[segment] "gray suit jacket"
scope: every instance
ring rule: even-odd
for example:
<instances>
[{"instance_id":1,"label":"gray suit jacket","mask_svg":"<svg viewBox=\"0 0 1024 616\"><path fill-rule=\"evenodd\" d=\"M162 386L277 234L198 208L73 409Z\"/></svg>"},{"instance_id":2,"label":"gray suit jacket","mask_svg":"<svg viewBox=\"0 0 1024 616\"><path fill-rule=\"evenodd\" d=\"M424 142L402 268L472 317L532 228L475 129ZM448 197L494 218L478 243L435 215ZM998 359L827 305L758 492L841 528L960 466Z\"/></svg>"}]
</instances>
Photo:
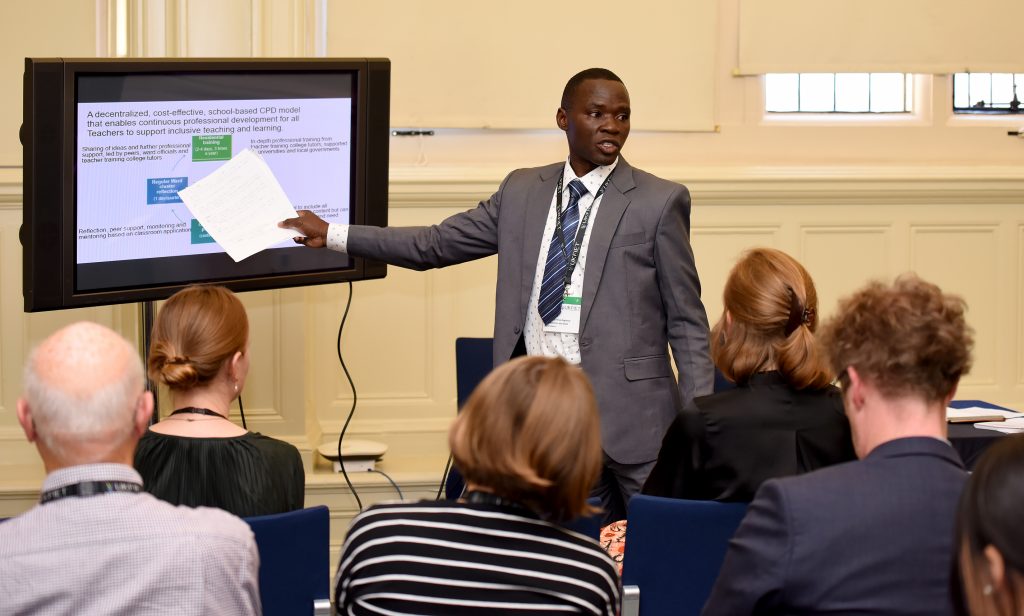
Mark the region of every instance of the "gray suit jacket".
<instances>
[{"instance_id":1,"label":"gray suit jacket","mask_svg":"<svg viewBox=\"0 0 1024 616\"><path fill-rule=\"evenodd\" d=\"M656 459L663 435L683 401L712 392L713 368L709 357L707 316L700 298L700 285L689 240L690 199L686 187L635 169L620 157L595 217L588 249L582 301L580 343L582 367L592 381L600 409L604 450L615 462L640 463ZM547 215L563 163L514 171L505 178L497 193L474 208L429 227L350 227L348 239L348 253L414 269L445 267L498 253L494 338L494 364L509 360L523 332ZM679 370L678 385L671 369L668 347Z\"/></svg>"},{"instance_id":2,"label":"gray suit jacket","mask_svg":"<svg viewBox=\"0 0 1024 616\"><path fill-rule=\"evenodd\" d=\"M954 448L930 436L897 439L878 446L863 460L833 466L800 476L764 482L729 546L719 577L702 614L706 615L783 614L908 615L937 616L954 614L949 586L954 552L954 529L957 504L967 475Z\"/></svg>"}]
</instances>

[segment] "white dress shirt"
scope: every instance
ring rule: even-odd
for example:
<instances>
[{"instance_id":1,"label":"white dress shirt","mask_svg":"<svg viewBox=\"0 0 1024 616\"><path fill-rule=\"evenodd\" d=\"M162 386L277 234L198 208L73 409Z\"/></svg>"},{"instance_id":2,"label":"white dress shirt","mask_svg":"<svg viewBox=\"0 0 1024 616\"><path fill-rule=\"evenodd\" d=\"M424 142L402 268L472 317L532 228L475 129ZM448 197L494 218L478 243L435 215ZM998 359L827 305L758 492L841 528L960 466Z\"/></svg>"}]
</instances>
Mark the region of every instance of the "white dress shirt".
<instances>
[{"instance_id":1,"label":"white dress shirt","mask_svg":"<svg viewBox=\"0 0 1024 616\"><path fill-rule=\"evenodd\" d=\"M553 194L542 238L537 268L527 310L527 315L524 333L527 355L561 356L572 364L579 364L581 360L578 338L578 333L557 333L544 331L544 323L539 313L538 304L547 256L556 226L556 195ZM596 167L580 179L587 188L588 193L580 198L578 204L581 223L590 207L589 224L585 230L577 264L572 274L568 292L570 296L582 297L589 242L602 198L595 199L596 194L617 164L617 160L610 165ZM577 177L567 159L564 166L562 186L563 209L569 198L568 184Z\"/></svg>"}]
</instances>

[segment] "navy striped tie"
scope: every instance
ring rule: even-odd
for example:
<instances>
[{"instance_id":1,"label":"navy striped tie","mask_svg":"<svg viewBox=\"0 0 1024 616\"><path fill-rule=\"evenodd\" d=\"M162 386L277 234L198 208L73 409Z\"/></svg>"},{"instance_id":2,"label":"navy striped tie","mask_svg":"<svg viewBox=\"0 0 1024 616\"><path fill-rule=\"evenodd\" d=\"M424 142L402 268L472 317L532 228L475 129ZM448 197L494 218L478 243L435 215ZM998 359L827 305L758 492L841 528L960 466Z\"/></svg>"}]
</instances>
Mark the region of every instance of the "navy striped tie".
<instances>
[{"instance_id":1,"label":"navy striped tie","mask_svg":"<svg viewBox=\"0 0 1024 616\"><path fill-rule=\"evenodd\" d=\"M574 179L568 184L569 194L568 205L563 213L562 228L554 230L545 266L538 303L538 310L545 324L549 324L560 314L564 291L565 273L568 263L565 253L571 253L580 218L578 204L579 199L589 191L579 179ZM559 240L560 231L565 242Z\"/></svg>"}]
</instances>

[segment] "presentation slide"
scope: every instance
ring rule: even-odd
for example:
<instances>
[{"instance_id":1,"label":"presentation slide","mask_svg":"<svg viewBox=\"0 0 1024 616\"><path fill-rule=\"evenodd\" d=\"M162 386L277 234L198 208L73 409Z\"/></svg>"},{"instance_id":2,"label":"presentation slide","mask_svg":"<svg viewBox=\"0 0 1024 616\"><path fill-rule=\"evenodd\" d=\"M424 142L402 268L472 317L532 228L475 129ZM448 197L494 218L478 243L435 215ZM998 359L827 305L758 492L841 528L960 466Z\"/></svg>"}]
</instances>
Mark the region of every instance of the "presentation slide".
<instances>
[{"instance_id":1,"label":"presentation slide","mask_svg":"<svg viewBox=\"0 0 1024 616\"><path fill-rule=\"evenodd\" d=\"M102 102L80 102L77 106L77 264L84 264L184 256L224 252L192 217L177 192L205 177L247 147L262 155L296 209L310 209L329 222L350 223L350 191L352 98L271 98L232 100ZM273 248L296 247L289 240Z\"/></svg>"}]
</instances>

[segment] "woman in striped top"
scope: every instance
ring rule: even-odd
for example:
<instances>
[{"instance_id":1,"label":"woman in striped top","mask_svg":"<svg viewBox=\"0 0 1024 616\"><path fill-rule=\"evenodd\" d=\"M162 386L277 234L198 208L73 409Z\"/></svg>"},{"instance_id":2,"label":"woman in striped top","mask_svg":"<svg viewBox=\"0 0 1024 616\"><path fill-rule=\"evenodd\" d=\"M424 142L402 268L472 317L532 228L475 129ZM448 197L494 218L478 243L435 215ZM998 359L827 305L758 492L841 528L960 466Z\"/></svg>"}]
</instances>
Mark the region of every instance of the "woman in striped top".
<instances>
[{"instance_id":1,"label":"woman in striped top","mask_svg":"<svg viewBox=\"0 0 1024 616\"><path fill-rule=\"evenodd\" d=\"M585 500L598 475L602 458L598 415L591 387L582 371L559 358L523 357L500 366L480 384L451 428L449 439L455 462L467 480L468 495L461 501L428 501L377 505L358 515L349 529L336 578L336 603L339 614L574 614L614 615L618 612L620 585L615 566L595 541L556 524L591 512Z\"/></svg>"}]
</instances>

